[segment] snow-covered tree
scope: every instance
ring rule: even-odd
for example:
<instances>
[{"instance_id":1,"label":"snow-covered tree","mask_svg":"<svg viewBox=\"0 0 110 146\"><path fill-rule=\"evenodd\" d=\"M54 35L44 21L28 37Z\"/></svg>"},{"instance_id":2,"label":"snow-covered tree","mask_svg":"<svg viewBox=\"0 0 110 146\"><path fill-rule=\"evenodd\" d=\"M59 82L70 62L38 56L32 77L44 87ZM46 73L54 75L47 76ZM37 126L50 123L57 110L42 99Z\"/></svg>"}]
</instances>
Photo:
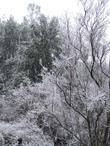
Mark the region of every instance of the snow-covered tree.
<instances>
[{"instance_id":1,"label":"snow-covered tree","mask_svg":"<svg viewBox=\"0 0 110 146\"><path fill-rule=\"evenodd\" d=\"M55 114L53 115L59 123L71 136L71 144L75 145L88 146L104 146L109 144L109 134L110 120L109 103L110 105L109 96L109 85L108 81L110 78L108 71L109 68L106 61L106 57L109 52L109 41L108 43L105 36L107 28L109 23L109 14L106 8L108 1L96 0L98 1L81 0L81 9L82 13L76 22L77 24L76 31L71 32L71 27L69 27L69 22L66 18L66 27L67 32L67 36L64 45L63 43L64 52L62 55L62 61L58 63L57 71L55 72L56 78L56 83L57 89L61 92L60 96L64 110L65 123L62 121L62 117Z\"/></svg>"}]
</instances>

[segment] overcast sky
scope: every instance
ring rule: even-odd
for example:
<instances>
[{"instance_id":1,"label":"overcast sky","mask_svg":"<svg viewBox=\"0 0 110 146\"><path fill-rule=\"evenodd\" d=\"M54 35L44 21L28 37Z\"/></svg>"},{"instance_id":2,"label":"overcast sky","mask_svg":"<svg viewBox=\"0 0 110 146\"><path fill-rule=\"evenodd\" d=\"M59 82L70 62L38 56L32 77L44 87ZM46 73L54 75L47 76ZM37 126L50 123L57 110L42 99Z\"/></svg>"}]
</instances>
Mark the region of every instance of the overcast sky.
<instances>
[{"instance_id":1,"label":"overcast sky","mask_svg":"<svg viewBox=\"0 0 110 146\"><path fill-rule=\"evenodd\" d=\"M27 7L29 3L33 3L37 4L41 6L41 11L47 15L52 16L54 15L57 16L63 15L65 12L66 11L70 12L68 13L72 13L76 12L77 8L77 4L78 4L77 0L0 0L0 16L1 18L4 14L4 18L5 16L6 18L10 16L11 15L13 15L14 16L16 20L21 21L22 21L23 15L24 17L27 13Z\"/></svg>"}]
</instances>

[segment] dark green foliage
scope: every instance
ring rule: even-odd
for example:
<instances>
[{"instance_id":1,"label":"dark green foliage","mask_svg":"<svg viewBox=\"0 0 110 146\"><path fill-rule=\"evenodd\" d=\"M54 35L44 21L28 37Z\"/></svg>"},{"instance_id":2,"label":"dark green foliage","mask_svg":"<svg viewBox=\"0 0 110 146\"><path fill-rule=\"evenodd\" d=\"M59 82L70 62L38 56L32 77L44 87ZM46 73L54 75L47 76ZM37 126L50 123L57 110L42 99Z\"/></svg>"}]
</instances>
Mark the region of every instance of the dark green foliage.
<instances>
[{"instance_id":1,"label":"dark green foliage","mask_svg":"<svg viewBox=\"0 0 110 146\"><path fill-rule=\"evenodd\" d=\"M2 47L2 52L3 50L2 54L3 52L3 57L5 60L10 58L12 57L13 59L16 53L17 47L17 46L19 38L19 33L17 24L14 20L14 18L10 17L9 20L8 19L4 26L4 34L3 38L4 36Z\"/></svg>"},{"instance_id":2,"label":"dark green foliage","mask_svg":"<svg viewBox=\"0 0 110 146\"><path fill-rule=\"evenodd\" d=\"M54 61L56 57L60 57L60 53L61 51L60 47L59 26L57 18L53 18L49 20L46 16L40 13L40 7L37 6L33 4L30 4L28 8L30 15L29 13L29 18L25 17L23 23L19 24L15 21L13 17L11 17L6 21L1 21L0 26L0 82L3 86L0 86L0 91L4 87L18 87L21 82L24 82L25 78L29 78L31 82L38 82L42 81L42 76L41 74L43 70L44 69L49 72L52 70L53 66L53 61Z\"/></svg>"},{"instance_id":3,"label":"dark green foliage","mask_svg":"<svg viewBox=\"0 0 110 146\"><path fill-rule=\"evenodd\" d=\"M48 70L46 71L51 71L53 66L53 62L56 57L59 57L60 51L61 53L60 44L60 40L58 34L59 33L58 26L58 20L55 18L49 21L44 15L40 15L37 22L31 25L31 35L32 39L31 43L29 47L26 51L26 62L25 69L27 72L28 76L33 82L40 81L41 81L42 78L40 74L42 71L43 67L44 67Z\"/></svg>"},{"instance_id":4,"label":"dark green foliage","mask_svg":"<svg viewBox=\"0 0 110 146\"><path fill-rule=\"evenodd\" d=\"M48 34L49 39L50 47L54 57L56 57L60 58L61 48L60 49L61 44L59 43L61 43L60 39L59 30L59 26L58 19L55 17L53 17L50 22L49 25L49 29L48 30L49 36Z\"/></svg>"},{"instance_id":5,"label":"dark green foliage","mask_svg":"<svg viewBox=\"0 0 110 146\"><path fill-rule=\"evenodd\" d=\"M2 87L10 86L9 85L11 82L13 75L14 71L15 72L17 64L15 63L17 63L15 59L16 57L16 52L18 48L19 34L18 24L15 22L13 17L10 17L7 21L3 22L1 22L0 27L2 28L0 33L0 39L1 37L0 42L0 75L2 76L2 80L0 82L4 83L2 85Z\"/></svg>"}]
</instances>

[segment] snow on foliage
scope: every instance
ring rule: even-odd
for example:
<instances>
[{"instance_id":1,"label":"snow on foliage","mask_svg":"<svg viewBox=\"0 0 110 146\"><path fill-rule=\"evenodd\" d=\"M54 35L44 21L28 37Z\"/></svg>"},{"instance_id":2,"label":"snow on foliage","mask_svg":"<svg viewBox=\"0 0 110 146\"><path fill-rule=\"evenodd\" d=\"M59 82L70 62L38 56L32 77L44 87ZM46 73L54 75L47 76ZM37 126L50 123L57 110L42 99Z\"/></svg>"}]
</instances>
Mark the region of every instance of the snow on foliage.
<instances>
[{"instance_id":1,"label":"snow on foliage","mask_svg":"<svg viewBox=\"0 0 110 146\"><path fill-rule=\"evenodd\" d=\"M13 143L17 142L17 138L23 138L23 143L25 144L27 143L32 146L45 146L50 145L52 146L52 142L49 136L45 136L42 131L37 124L37 119L40 113L46 112L45 111L45 106L44 102L47 97L51 91L50 92L46 92L49 90L46 90L45 86L41 85L43 84L41 83L38 84L25 86L21 85L20 88L14 89L9 91L9 93L5 96L2 97L4 100L0 103L3 104L3 109L6 103L6 108L3 112L3 118L2 116L3 121L0 121L0 130L1 134L5 137L10 137ZM7 121L9 120L10 122Z\"/></svg>"}]
</instances>

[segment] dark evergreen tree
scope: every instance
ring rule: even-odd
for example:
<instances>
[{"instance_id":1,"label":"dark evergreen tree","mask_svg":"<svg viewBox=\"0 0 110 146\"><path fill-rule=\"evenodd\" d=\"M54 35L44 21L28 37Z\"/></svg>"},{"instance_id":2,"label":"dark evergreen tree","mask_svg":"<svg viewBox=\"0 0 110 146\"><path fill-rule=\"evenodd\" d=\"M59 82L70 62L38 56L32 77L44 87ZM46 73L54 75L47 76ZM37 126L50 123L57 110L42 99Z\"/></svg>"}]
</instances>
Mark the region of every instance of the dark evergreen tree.
<instances>
[{"instance_id":1,"label":"dark evergreen tree","mask_svg":"<svg viewBox=\"0 0 110 146\"><path fill-rule=\"evenodd\" d=\"M55 57L60 58L61 49L61 45L60 32L60 28L58 20L56 17L53 17L50 22L49 24L48 31L48 37L50 38L48 38L51 51L51 53L53 57L53 59L57 58Z\"/></svg>"},{"instance_id":2,"label":"dark evergreen tree","mask_svg":"<svg viewBox=\"0 0 110 146\"><path fill-rule=\"evenodd\" d=\"M0 69L0 73L2 76L2 80L5 87L9 85L11 82L14 71L15 73L16 67L16 59L15 61L16 56L16 52L18 47L19 35L18 24L15 22L13 17L10 17L8 20L1 23L2 30L1 33L1 38L0 42L1 42L0 48L1 48L0 54L1 52L0 59L1 64Z\"/></svg>"},{"instance_id":3,"label":"dark evergreen tree","mask_svg":"<svg viewBox=\"0 0 110 146\"><path fill-rule=\"evenodd\" d=\"M14 58L15 54L16 54L17 46L19 38L19 35L17 23L15 22L13 17L11 17L5 22L4 29L4 37L2 46L3 50L2 48L3 53L2 51L3 59L7 60L6 59L12 58L10 57Z\"/></svg>"},{"instance_id":4,"label":"dark evergreen tree","mask_svg":"<svg viewBox=\"0 0 110 146\"><path fill-rule=\"evenodd\" d=\"M31 24L31 36L32 38L30 46L26 51L26 64L25 69L29 78L33 81L35 82L37 81L41 81L42 78L40 74L44 66L47 70L47 71L51 71L53 66L53 62L55 58L61 56L59 55L61 50L60 48L60 44L59 31L58 22L57 18L53 18L49 21L47 17L41 14L37 21Z\"/></svg>"}]
</instances>

